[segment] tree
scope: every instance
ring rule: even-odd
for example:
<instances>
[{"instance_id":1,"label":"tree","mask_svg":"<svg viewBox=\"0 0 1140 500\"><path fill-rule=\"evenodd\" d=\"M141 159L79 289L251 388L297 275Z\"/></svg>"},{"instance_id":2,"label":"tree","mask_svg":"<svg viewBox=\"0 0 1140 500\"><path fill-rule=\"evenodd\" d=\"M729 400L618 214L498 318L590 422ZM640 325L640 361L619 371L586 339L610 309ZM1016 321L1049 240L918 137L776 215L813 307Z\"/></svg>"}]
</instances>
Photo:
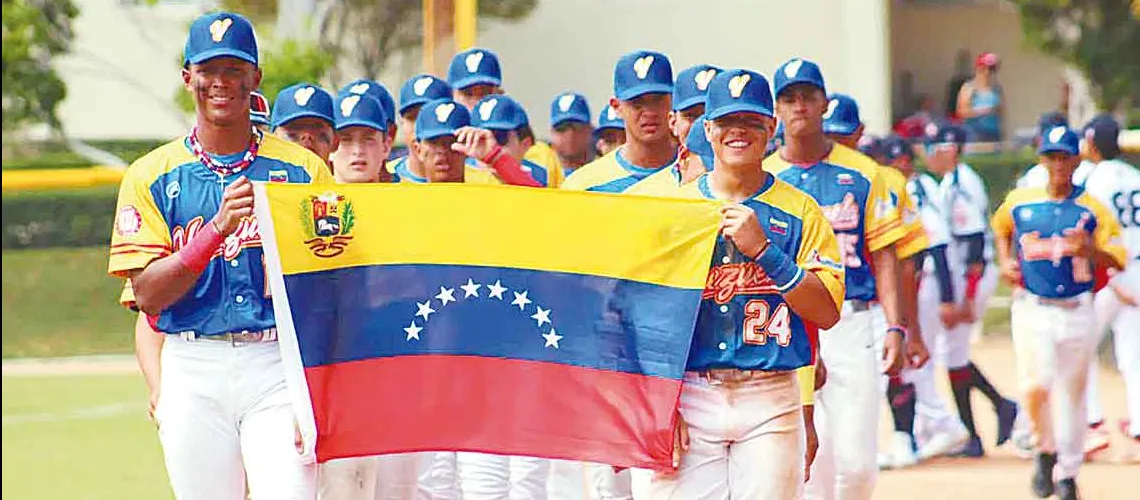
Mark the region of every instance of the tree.
<instances>
[{"instance_id":1,"label":"tree","mask_svg":"<svg viewBox=\"0 0 1140 500\"><path fill-rule=\"evenodd\" d=\"M71 0L3 0L3 75L2 79L3 105L3 130L5 134L22 126L45 123L58 133L62 133L62 127L56 113L58 106L66 96L66 86L52 66L53 58L68 52L74 35L71 24L79 12Z\"/></svg>"},{"instance_id":2,"label":"tree","mask_svg":"<svg viewBox=\"0 0 1140 500\"><path fill-rule=\"evenodd\" d=\"M1099 107L1105 110L1117 110L1122 106L1140 104L1140 58L1136 55L1140 42L1140 0L1037 0L1011 0L1019 8L1023 30L1027 41L1045 53L1063 60L1083 72L1093 88L1093 93Z\"/></svg>"},{"instance_id":3,"label":"tree","mask_svg":"<svg viewBox=\"0 0 1140 500\"><path fill-rule=\"evenodd\" d=\"M334 63L334 59L332 55L322 50L315 41L287 39L276 43L260 53L260 64L263 76L260 90L271 103L282 89L295 83L304 82L319 83ZM183 86L179 86L175 99L181 109L190 112L195 109L192 97ZM179 65L183 55L179 54Z\"/></svg>"}]
</instances>

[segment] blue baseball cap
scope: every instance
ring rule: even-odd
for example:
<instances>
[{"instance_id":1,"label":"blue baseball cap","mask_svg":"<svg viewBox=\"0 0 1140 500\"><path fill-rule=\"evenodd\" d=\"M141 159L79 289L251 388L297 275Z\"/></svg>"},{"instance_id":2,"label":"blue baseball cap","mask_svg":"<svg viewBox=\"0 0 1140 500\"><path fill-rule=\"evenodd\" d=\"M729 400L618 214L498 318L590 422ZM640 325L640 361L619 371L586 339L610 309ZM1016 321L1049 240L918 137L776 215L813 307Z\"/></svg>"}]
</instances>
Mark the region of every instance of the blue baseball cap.
<instances>
[{"instance_id":1,"label":"blue baseball cap","mask_svg":"<svg viewBox=\"0 0 1140 500\"><path fill-rule=\"evenodd\" d=\"M793 58L783 64L778 68L774 77L774 95L778 97L787 87L797 84L809 84L819 88L822 92L826 93L826 89L821 71L818 65L811 61L800 58Z\"/></svg>"},{"instance_id":2,"label":"blue baseball cap","mask_svg":"<svg viewBox=\"0 0 1140 500\"><path fill-rule=\"evenodd\" d=\"M864 134L858 141L856 145L858 150L867 156L874 157L883 153L883 139L870 134Z\"/></svg>"},{"instance_id":3,"label":"blue baseball cap","mask_svg":"<svg viewBox=\"0 0 1140 500\"><path fill-rule=\"evenodd\" d=\"M925 127L925 142L927 145L938 144L955 144L960 146L965 144L967 135L965 129L957 125L947 122L935 122L928 123Z\"/></svg>"},{"instance_id":4,"label":"blue baseball cap","mask_svg":"<svg viewBox=\"0 0 1140 500\"><path fill-rule=\"evenodd\" d=\"M706 105L705 117L709 120L715 120L730 114L741 112L754 113L769 117L773 116L773 101L768 80L762 75L752 71L741 69L733 69L719 72L709 84Z\"/></svg>"},{"instance_id":5,"label":"blue baseball cap","mask_svg":"<svg viewBox=\"0 0 1140 500\"><path fill-rule=\"evenodd\" d=\"M528 123L521 105L512 98L502 95L487 95L475 104L471 118L471 126L492 130L500 130L505 131L514 130Z\"/></svg>"},{"instance_id":6,"label":"blue baseball cap","mask_svg":"<svg viewBox=\"0 0 1140 500\"><path fill-rule=\"evenodd\" d=\"M681 111L700 104L704 104L709 84L715 76L721 69L707 64L703 64L690 67L680 72L677 76L674 86L672 103L674 111Z\"/></svg>"},{"instance_id":7,"label":"blue baseball cap","mask_svg":"<svg viewBox=\"0 0 1140 500\"><path fill-rule=\"evenodd\" d=\"M591 123L591 114L587 99L580 94L571 92L565 92L555 97L551 103L550 122L552 127L556 127L567 122Z\"/></svg>"},{"instance_id":8,"label":"blue baseball cap","mask_svg":"<svg viewBox=\"0 0 1140 500\"><path fill-rule=\"evenodd\" d=\"M257 91L253 91L250 95L250 119L253 124L266 126L270 125L270 107L267 98L261 93Z\"/></svg>"},{"instance_id":9,"label":"blue baseball cap","mask_svg":"<svg viewBox=\"0 0 1140 500\"><path fill-rule=\"evenodd\" d=\"M849 135L854 134L862 123L859 112L858 105L853 98L845 94L836 93L829 96L828 108L824 115L823 128L825 133L841 135Z\"/></svg>"},{"instance_id":10,"label":"blue baseball cap","mask_svg":"<svg viewBox=\"0 0 1140 500\"><path fill-rule=\"evenodd\" d=\"M905 157L914 158L914 153L909 142L901 137L893 134L878 141L881 153L887 162L892 162L901 157Z\"/></svg>"},{"instance_id":11,"label":"blue baseball cap","mask_svg":"<svg viewBox=\"0 0 1140 500\"><path fill-rule=\"evenodd\" d=\"M445 81L430 74L420 74L409 79L401 86L399 114L403 114L413 107L421 105L434 100L445 99L450 99L452 95L452 87Z\"/></svg>"},{"instance_id":12,"label":"blue baseball cap","mask_svg":"<svg viewBox=\"0 0 1140 500\"><path fill-rule=\"evenodd\" d=\"M1041 142L1038 148L1038 153L1043 155L1048 153L1057 152L1066 153L1072 155L1079 155L1080 139L1078 135L1067 126L1061 125L1048 130L1041 137Z\"/></svg>"},{"instance_id":13,"label":"blue baseball cap","mask_svg":"<svg viewBox=\"0 0 1140 500\"><path fill-rule=\"evenodd\" d=\"M502 82L501 67L497 56L491 51L480 48L473 48L456 54L451 60L448 72L448 81L453 89L458 90L480 84L486 84L500 86Z\"/></svg>"},{"instance_id":14,"label":"blue baseball cap","mask_svg":"<svg viewBox=\"0 0 1140 500\"><path fill-rule=\"evenodd\" d=\"M1046 133L1054 128L1059 126L1068 127L1069 125L1069 121L1065 115L1056 111L1051 111L1042 114L1038 121L1038 137L1042 137Z\"/></svg>"},{"instance_id":15,"label":"blue baseball cap","mask_svg":"<svg viewBox=\"0 0 1140 500\"><path fill-rule=\"evenodd\" d=\"M253 28L249 20L238 14L227 12L215 12L201 15L191 25L185 45L183 64L199 64L213 58L224 57L233 57L258 66L258 48Z\"/></svg>"},{"instance_id":16,"label":"blue baseball cap","mask_svg":"<svg viewBox=\"0 0 1140 500\"><path fill-rule=\"evenodd\" d=\"M685 141L685 147L693 154L699 156L707 169L711 169L714 161L714 154L712 146L707 137L704 124L706 120L703 116L693 122Z\"/></svg>"},{"instance_id":17,"label":"blue baseball cap","mask_svg":"<svg viewBox=\"0 0 1140 500\"><path fill-rule=\"evenodd\" d=\"M382 105L379 101L365 94L343 93L336 98L336 111L335 130L339 131L345 128L355 126L362 126L371 128L387 133L388 120Z\"/></svg>"},{"instance_id":18,"label":"blue baseball cap","mask_svg":"<svg viewBox=\"0 0 1140 500\"><path fill-rule=\"evenodd\" d=\"M426 103L416 119L415 132L416 141L423 141L445 136L455 135L458 129L471 125L471 116L467 109L463 106L450 99L442 99Z\"/></svg>"},{"instance_id":19,"label":"blue baseball cap","mask_svg":"<svg viewBox=\"0 0 1140 500\"><path fill-rule=\"evenodd\" d=\"M335 124L333 97L329 92L318 86L299 82L280 91L275 100L271 116L272 127L276 128L296 119L306 117L312 117L324 119L331 125Z\"/></svg>"},{"instance_id":20,"label":"blue baseball cap","mask_svg":"<svg viewBox=\"0 0 1140 500\"><path fill-rule=\"evenodd\" d=\"M338 98L347 94L364 95L371 97L378 101L381 107L384 112L388 127L395 125L395 103L391 94L383 84L372 80L362 78L353 81L341 88L338 93Z\"/></svg>"},{"instance_id":21,"label":"blue baseball cap","mask_svg":"<svg viewBox=\"0 0 1140 500\"><path fill-rule=\"evenodd\" d=\"M621 117L614 111L613 107L607 105L599 111L598 124L595 130L597 132L607 129L625 130L625 124Z\"/></svg>"},{"instance_id":22,"label":"blue baseball cap","mask_svg":"<svg viewBox=\"0 0 1140 500\"><path fill-rule=\"evenodd\" d=\"M620 58L615 66L614 75L614 95L618 100L629 101L646 94L671 94L674 88L672 68L669 60L663 53L641 50L624 55Z\"/></svg>"}]
</instances>

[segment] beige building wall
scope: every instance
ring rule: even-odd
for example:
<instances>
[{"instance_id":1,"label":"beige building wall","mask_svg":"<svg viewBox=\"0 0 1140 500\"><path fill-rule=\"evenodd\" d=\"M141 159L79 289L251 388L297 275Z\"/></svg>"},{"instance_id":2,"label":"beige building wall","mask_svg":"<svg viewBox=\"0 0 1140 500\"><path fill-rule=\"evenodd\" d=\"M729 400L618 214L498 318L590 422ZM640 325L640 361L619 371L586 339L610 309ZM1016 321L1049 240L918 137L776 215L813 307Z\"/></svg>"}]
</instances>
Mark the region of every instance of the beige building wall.
<instances>
[{"instance_id":1,"label":"beige building wall","mask_svg":"<svg viewBox=\"0 0 1140 500\"><path fill-rule=\"evenodd\" d=\"M816 61L823 67L829 90L851 92L862 103L868 126L877 131L887 126L889 115L888 60L885 0L718 0L711 2L684 0L547 0L540 3L529 17L517 23L481 23L478 44L499 54L503 65L505 91L525 106L539 136L547 135L550 100L558 93L572 89L587 96L594 116L612 93L612 66L622 54L639 49L657 50L669 56L676 73L689 66L701 63L752 69L770 77L780 63L796 55ZM419 68L391 71L383 80L395 87ZM867 31L868 24L882 28Z\"/></svg>"},{"instance_id":2,"label":"beige building wall","mask_svg":"<svg viewBox=\"0 0 1140 500\"><path fill-rule=\"evenodd\" d=\"M955 59L959 51L965 49L969 54L969 69L972 70L974 57L981 52L996 52L1002 61L997 80L1002 84L1006 98L1005 134L1009 139L1017 129L1033 129L1040 113L1059 108L1065 72L1064 64L1035 51L1024 44L1019 18L1014 8L995 0L972 2L963 1L929 2L894 2L891 18L891 54L895 88L902 94L900 83L905 71L913 74L914 92L932 95L940 111L945 105L948 84L955 72Z\"/></svg>"}]
</instances>

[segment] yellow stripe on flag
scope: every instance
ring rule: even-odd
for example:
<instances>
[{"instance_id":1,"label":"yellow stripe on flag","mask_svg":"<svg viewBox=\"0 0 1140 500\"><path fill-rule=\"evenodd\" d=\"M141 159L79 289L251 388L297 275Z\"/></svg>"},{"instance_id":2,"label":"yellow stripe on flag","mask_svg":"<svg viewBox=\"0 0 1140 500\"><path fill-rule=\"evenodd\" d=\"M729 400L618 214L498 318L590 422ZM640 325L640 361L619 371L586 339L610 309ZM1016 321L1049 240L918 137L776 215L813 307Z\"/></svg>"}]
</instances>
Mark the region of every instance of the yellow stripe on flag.
<instances>
[{"instance_id":1,"label":"yellow stripe on flag","mask_svg":"<svg viewBox=\"0 0 1140 500\"><path fill-rule=\"evenodd\" d=\"M374 184L330 186L268 183L265 187L284 275L367 265L406 264L441 264L504 267L592 275L684 288L704 288L720 217L716 201L655 198L543 189L457 184L415 186Z\"/></svg>"}]
</instances>

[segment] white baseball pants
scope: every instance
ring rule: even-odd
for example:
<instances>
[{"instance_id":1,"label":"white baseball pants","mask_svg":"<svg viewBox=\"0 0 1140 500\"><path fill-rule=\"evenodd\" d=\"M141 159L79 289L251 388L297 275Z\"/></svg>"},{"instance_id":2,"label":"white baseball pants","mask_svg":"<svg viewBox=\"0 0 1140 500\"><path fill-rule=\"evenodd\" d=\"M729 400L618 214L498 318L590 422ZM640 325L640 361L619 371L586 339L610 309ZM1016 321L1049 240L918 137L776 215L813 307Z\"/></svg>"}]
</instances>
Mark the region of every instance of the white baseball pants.
<instances>
[{"instance_id":1,"label":"white baseball pants","mask_svg":"<svg viewBox=\"0 0 1140 500\"><path fill-rule=\"evenodd\" d=\"M420 473L419 484L416 496L417 500L460 500L461 496L458 483L456 456L456 452L429 452L424 454L420 466Z\"/></svg>"},{"instance_id":2,"label":"white baseball pants","mask_svg":"<svg viewBox=\"0 0 1140 500\"><path fill-rule=\"evenodd\" d=\"M613 467L605 464L588 463L584 464L590 490L596 500L632 500L631 471L627 469L620 472L614 472Z\"/></svg>"},{"instance_id":3,"label":"white baseball pants","mask_svg":"<svg viewBox=\"0 0 1140 500\"><path fill-rule=\"evenodd\" d=\"M1126 397L1131 424L1128 433L1133 436L1140 436L1140 308L1122 304L1115 292L1108 287L1098 292L1095 299L1095 307L1097 316L1096 343L1097 346L1110 329L1113 333L1114 349L1118 368L1125 382ZM1088 420L1090 424L1102 421L1104 417L1099 397L1098 367L1095 359L1090 365L1087 390ZM1113 285L1125 287L1134 297L1140 297L1140 262L1133 263L1113 279Z\"/></svg>"},{"instance_id":4,"label":"white baseball pants","mask_svg":"<svg viewBox=\"0 0 1140 500\"><path fill-rule=\"evenodd\" d=\"M951 426L964 429L958 416L947 405L937 391L935 379L934 359L918 369L906 369L903 373L903 381L914 384L916 397L916 414L936 429L940 429ZM937 278L928 272L923 278L920 285L917 304L921 334L928 349L933 352L940 343L944 342L948 332L940 317L941 300Z\"/></svg>"},{"instance_id":5,"label":"white baseball pants","mask_svg":"<svg viewBox=\"0 0 1140 500\"><path fill-rule=\"evenodd\" d=\"M466 452L456 452L456 458L459 484L463 500L546 500L550 461L544 458L512 456Z\"/></svg>"},{"instance_id":6,"label":"white baseball pants","mask_svg":"<svg viewBox=\"0 0 1140 500\"><path fill-rule=\"evenodd\" d=\"M1036 296L1026 293L1011 304L1011 327L1020 385L1025 395L1024 400L1033 430L1038 440L1038 451L1055 452L1059 455L1054 480L1075 478L1083 461L1083 442L1086 426L1086 407L1085 392L1088 367L1094 352L1096 336L1094 331L1096 319L1091 294L1084 294L1075 299L1079 304L1071 308L1041 302Z\"/></svg>"},{"instance_id":7,"label":"white baseball pants","mask_svg":"<svg viewBox=\"0 0 1140 500\"><path fill-rule=\"evenodd\" d=\"M758 500L791 500L797 498L802 489L805 440L798 382L794 371L766 373L753 380L732 385L711 383L699 375L686 373L682 388L679 410L688 427L690 443L675 474L668 477L643 469L632 470L633 497L642 500Z\"/></svg>"},{"instance_id":8,"label":"white baseball pants","mask_svg":"<svg viewBox=\"0 0 1140 500\"><path fill-rule=\"evenodd\" d=\"M391 454L374 457L376 465L374 496L367 496L361 498L380 500L410 500L415 498L421 466L421 462L430 458L432 454L424 453L402 453L400 454Z\"/></svg>"},{"instance_id":9,"label":"white baseball pants","mask_svg":"<svg viewBox=\"0 0 1140 500\"><path fill-rule=\"evenodd\" d=\"M295 416L287 390L278 342L269 342L234 345L228 342L207 340L185 340L175 335L167 335L161 356L161 388L156 417L167 470L175 497L181 500L245 500L248 481L250 499L313 499L317 493L317 464L303 459L295 447Z\"/></svg>"},{"instance_id":10,"label":"white baseball pants","mask_svg":"<svg viewBox=\"0 0 1140 500\"><path fill-rule=\"evenodd\" d=\"M377 457L359 457L331 460L319 465L318 486L318 500L341 500L374 499L376 495Z\"/></svg>"},{"instance_id":11,"label":"white baseball pants","mask_svg":"<svg viewBox=\"0 0 1140 500\"><path fill-rule=\"evenodd\" d=\"M877 304L863 311L853 311L851 301L845 303L840 321L832 329L820 331L820 355L827 368L827 382L816 394L815 422L819 439L819 451L803 496L810 499L867 500L871 498L877 478L877 426L885 383L881 373L879 335L875 333L875 323L883 322L881 309Z\"/></svg>"}]
</instances>

